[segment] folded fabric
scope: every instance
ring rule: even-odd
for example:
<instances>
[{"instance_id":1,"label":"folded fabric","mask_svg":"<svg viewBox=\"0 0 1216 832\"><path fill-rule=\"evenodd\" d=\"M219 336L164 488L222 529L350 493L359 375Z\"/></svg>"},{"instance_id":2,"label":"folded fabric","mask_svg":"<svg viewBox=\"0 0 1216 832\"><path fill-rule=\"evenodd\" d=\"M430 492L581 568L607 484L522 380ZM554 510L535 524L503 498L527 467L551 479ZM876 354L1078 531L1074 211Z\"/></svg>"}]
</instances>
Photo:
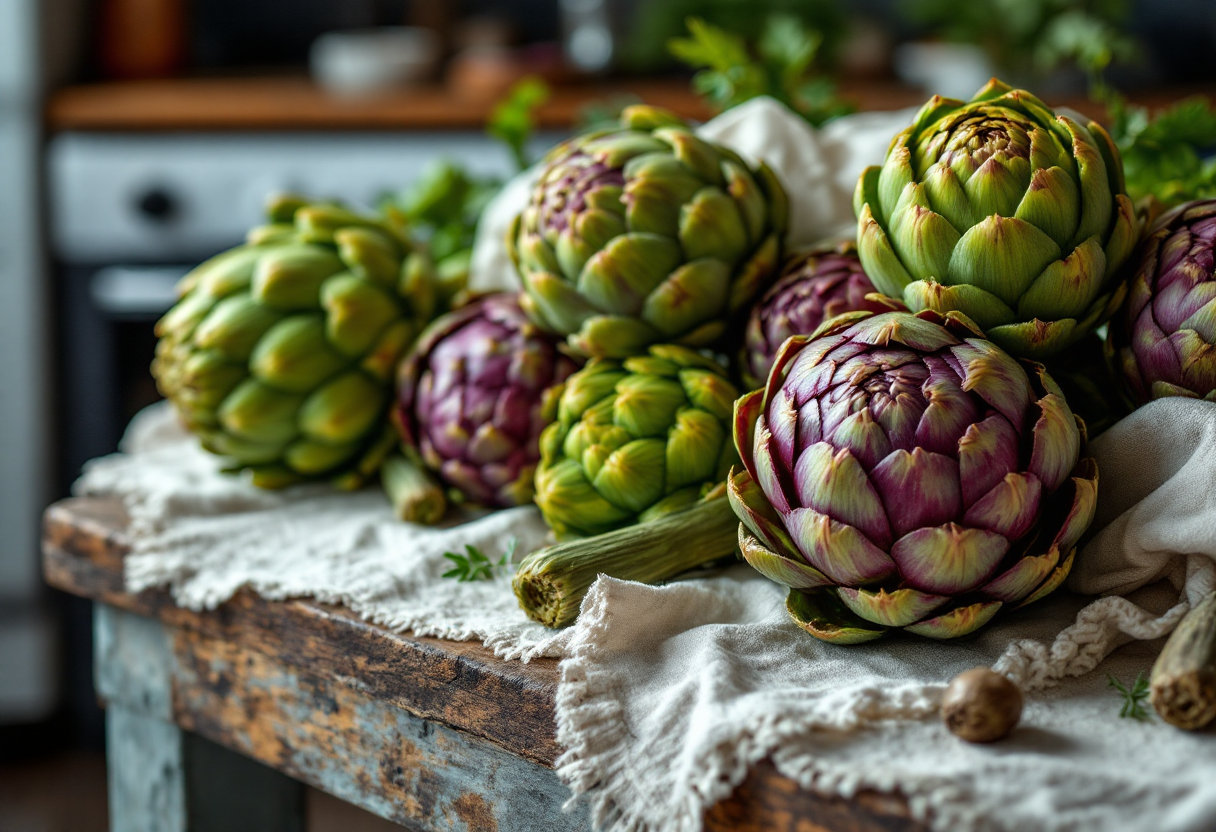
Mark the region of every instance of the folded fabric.
<instances>
[{"instance_id":1,"label":"folded fabric","mask_svg":"<svg viewBox=\"0 0 1216 832\"><path fill-rule=\"evenodd\" d=\"M1068 580L1070 588L1085 594L1125 594L1158 579L1168 578L1175 587L1184 588L1186 599L1194 605L1216 588L1216 403L1176 397L1157 400L1135 411L1092 442L1091 449L1100 466L1100 493L1092 535Z\"/></svg>"}]
</instances>

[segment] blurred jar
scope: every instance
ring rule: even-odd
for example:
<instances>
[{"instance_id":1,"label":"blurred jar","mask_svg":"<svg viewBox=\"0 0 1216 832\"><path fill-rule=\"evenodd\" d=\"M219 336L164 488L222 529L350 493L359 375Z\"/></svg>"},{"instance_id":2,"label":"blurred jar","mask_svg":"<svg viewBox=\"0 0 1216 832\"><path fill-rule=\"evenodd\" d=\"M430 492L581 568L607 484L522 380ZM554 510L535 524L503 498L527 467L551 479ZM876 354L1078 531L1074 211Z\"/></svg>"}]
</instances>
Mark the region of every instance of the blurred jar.
<instances>
[{"instance_id":1,"label":"blurred jar","mask_svg":"<svg viewBox=\"0 0 1216 832\"><path fill-rule=\"evenodd\" d=\"M186 48L186 17L185 0L105 0L102 7L100 57L103 70L108 77L123 79L153 78L170 76L178 73L184 64Z\"/></svg>"}]
</instances>

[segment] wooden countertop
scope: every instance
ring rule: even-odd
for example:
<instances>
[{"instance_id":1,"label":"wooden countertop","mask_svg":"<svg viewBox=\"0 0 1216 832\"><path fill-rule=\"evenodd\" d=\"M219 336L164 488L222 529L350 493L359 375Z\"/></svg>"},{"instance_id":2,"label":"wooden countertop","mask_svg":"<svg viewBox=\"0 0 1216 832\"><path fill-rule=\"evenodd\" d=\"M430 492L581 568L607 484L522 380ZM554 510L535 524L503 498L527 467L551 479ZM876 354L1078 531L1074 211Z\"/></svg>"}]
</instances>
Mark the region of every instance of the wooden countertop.
<instances>
[{"instance_id":1,"label":"wooden countertop","mask_svg":"<svg viewBox=\"0 0 1216 832\"><path fill-rule=\"evenodd\" d=\"M106 83L67 87L52 94L46 106L46 124L50 131L262 130L323 130L482 129L495 102L494 98L460 96L441 86L422 86L365 98L346 98L330 95L304 77L189 79ZM566 128L576 123L585 104L625 95L669 108L689 118L706 119L713 113L691 92L686 82L676 80L557 86L536 115L541 128Z\"/></svg>"},{"instance_id":2,"label":"wooden countertop","mask_svg":"<svg viewBox=\"0 0 1216 832\"><path fill-rule=\"evenodd\" d=\"M366 98L344 98L331 96L304 77L182 79L104 83L66 87L51 95L44 114L49 131L309 130L482 129L495 102L495 98L463 97L442 86L424 86ZM714 114L691 90L686 79L673 78L658 80L627 80L554 86L550 99L537 110L540 127L565 129L577 123L584 106L628 96L673 110L689 119L706 120ZM922 93L893 82L842 85L842 93L861 109L893 109L922 103Z\"/></svg>"},{"instance_id":3,"label":"wooden countertop","mask_svg":"<svg viewBox=\"0 0 1216 832\"><path fill-rule=\"evenodd\" d=\"M325 765L349 765L369 757L362 734L348 726L329 731L324 713L316 716L319 748L299 749L285 747L296 740L273 735L271 726L294 718L283 709L291 697L266 697L260 667L297 668L341 698L408 713L505 750L547 770L560 752L555 736L554 699L558 681L557 661L545 658L526 663L500 660L478 642L456 642L392 632L364 621L346 609L305 600L271 602L245 590L215 611L196 613L176 606L165 591L127 592L123 585L123 560L130 547L125 513L117 501L70 499L49 507L44 520L44 575L53 587L158 621L180 635L174 638L180 665L206 665L207 673L185 675L172 693L175 723L309 783L314 773L306 762L321 753ZM732 796L706 811L705 829L711 832L791 832L810 829L826 832L924 832L924 827L910 820L905 802L898 796L864 792L849 800L822 797L801 789L766 761L758 764ZM393 819L431 829L430 819L414 816L409 793L392 792L366 778L367 800L394 801ZM388 765L374 755L394 752L382 750L370 755L370 765ZM249 690L261 691L240 707ZM218 663L212 654L222 653L230 659Z\"/></svg>"},{"instance_id":4,"label":"wooden countertop","mask_svg":"<svg viewBox=\"0 0 1216 832\"><path fill-rule=\"evenodd\" d=\"M48 131L205 131L483 129L496 98L464 97L441 85L423 86L366 98L346 98L331 96L304 77L253 77L245 78L203 78L101 83L66 87L50 95L44 112ZM584 106L628 96L670 109L690 119L705 120L714 114L682 78L557 85L536 116L542 128L567 128L577 123ZM840 85L841 95L862 110L896 109L924 103L924 93L893 81L845 82ZM1130 96L1133 101L1156 109L1187 95L1216 93L1212 87L1147 91ZM1084 98L1070 97L1050 101L1098 116L1100 109Z\"/></svg>"}]
</instances>

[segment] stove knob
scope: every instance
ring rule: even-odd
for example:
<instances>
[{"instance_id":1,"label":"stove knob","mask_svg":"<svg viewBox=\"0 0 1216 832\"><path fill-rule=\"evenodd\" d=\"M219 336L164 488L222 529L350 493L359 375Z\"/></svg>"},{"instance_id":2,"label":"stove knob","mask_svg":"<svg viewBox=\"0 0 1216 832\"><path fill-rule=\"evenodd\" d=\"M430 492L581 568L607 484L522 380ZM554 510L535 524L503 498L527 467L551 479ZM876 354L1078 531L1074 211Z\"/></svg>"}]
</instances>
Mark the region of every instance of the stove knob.
<instances>
[{"instance_id":1,"label":"stove knob","mask_svg":"<svg viewBox=\"0 0 1216 832\"><path fill-rule=\"evenodd\" d=\"M136 201L136 206L141 215L147 220L158 223L165 223L172 219L178 211L177 199L169 192L157 186L148 190L138 197Z\"/></svg>"}]
</instances>

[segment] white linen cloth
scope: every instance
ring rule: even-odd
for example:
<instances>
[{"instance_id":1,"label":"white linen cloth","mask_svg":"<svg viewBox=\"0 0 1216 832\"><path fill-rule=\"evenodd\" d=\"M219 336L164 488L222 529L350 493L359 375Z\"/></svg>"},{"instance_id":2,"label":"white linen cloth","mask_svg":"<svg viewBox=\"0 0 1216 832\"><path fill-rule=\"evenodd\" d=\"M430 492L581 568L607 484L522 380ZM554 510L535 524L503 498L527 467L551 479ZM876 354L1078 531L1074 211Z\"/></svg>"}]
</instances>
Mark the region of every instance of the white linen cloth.
<instances>
[{"instance_id":1,"label":"white linen cloth","mask_svg":"<svg viewBox=\"0 0 1216 832\"><path fill-rule=\"evenodd\" d=\"M576 626L555 634L529 622L517 608L505 575L491 582L461 583L439 577L450 565L441 553L472 543L494 554L514 535L522 553L542 544L546 532L534 508L502 512L438 530L397 523L377 490L341 495L315 485L267 494L224 474L160 405L136 418L119 454L91 463L75 489L81 494L121 496L132 518L133 552L125 564L129 589L168 585L178 603L194 608L215 606L245 586L273 599L304 595L344 604L384 626L458 639L480 639L506 657L562 656L557 715L563 754L557 770L606 828L622 830L696 830L705 806L731 793L751 763L770 755L780 770L811 789L848 796L862 787L901 792L915 816L936 830L1211 830L1216 821L1216 734L1186 734L1161 723L1118 719L1120 700L1107 686L1107 671L1127 683L1150 667L1161 642L1193 602L1216 587L1216 404L1170 399L1143 408L1091 443L1100 468L1099 530L1078 558L1070 585L1080 591L1133 593L1089 602L1065 592L990 625L972 639L942 644L906 636L853 647L825 646L800 631L785 617L783 591L744 566L655 588L603 577L591 588ZM815 132L773 102L758 100L726 114L702 128L748 156L765 156L791 191L796 244L828 236L848 225L852 185L862 166L878 160L909 114L860 114ZM1004 743L974 747L956 741L934 717L943 686L956 672L978 665L995 665L1029 693L1022 726ZM527 190L514 183L490 210L475 257L480 287L511 285L500 239L487 230L517 209Z\"/></svg>"}]
</instances>

